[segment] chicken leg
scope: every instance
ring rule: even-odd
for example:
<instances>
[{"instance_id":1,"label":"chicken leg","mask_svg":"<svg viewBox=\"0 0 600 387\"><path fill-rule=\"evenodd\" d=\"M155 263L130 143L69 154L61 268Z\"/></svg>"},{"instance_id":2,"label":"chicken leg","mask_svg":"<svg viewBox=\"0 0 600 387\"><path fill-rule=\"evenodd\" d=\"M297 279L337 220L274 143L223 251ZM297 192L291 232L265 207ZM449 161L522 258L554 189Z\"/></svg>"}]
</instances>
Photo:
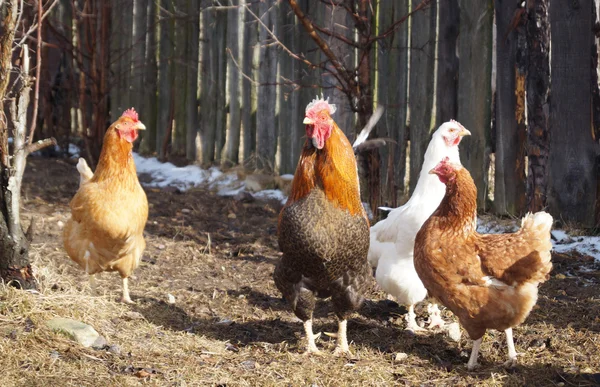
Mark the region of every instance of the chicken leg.
<instances>
[{"instance_id":1,"label":"chicken leg","mask_svg":"<svg viewBox=\"0 0 600 387\"><path fill-rule=\"evenodd\" d=\"M441 317L441 312L437 304L429 304L427 308L430 318L430 322L428 328L428 329L432 329L436 327L440 328L444 328L445 322Z\"/></svg>"},{"instance_id":2,"label":"chicken leg","mask_svg":"<svg viewBox=\"0 0 600 387\"><path fill-rule=\"evenodd\" d=\"M337 336L337 345L333 355L347 355L352 356L348 343L347 338L347 320L339 320L339 324Z\"/></svg>"},{"instance_id":3,"label":"chicken leg","mask_svg":"<svg viewBox=\"0 0 600 387\"><path fill-rule=\"evenodd\" d=\"M482 341L482 337L478 339L473 341L473 346L471 354L469 360L467 364L467 368L470 372L471 371L478 367L479 365L477 361L479 351Z\"/></svg>"},{"instance_id":4,"label":"chicken leg","mask_svg":"<svg viewBox=\"0 0 600 387\"><path fill-rule=\"evenodd\" d=\"M405 319L407 323L405 330L410 330L414 332L424 332L425 330L417 324L416 319L416 315L414 311L414 303L409 306L408 312L405 317Z\"/></svg>"},{"instance_id":5,"label":"chicken leg","mask_svg":"<svg viewBox=\"0 0 600 387\"><path fill-rule=\"evenodd\" d=\"M509 328L505 330L505 331L508 350L508 360L504 363L504 367L509 368L516 366L517 362L517 355L514 344L513 337L512 328Z\"/></svg>"},{"instance_id":6,"label":"chicken leg","mask_svg":"<svg viewBox=\"0 0 600 387\"><path fill-rule=\"evenodd\" d=\"M313 332L312 325L312 319L311 319L304 321L304 327L308 342L307 347L305 354L322 354L319 350L316 345L315 340L319 338L321 334L320 331L316 336Z\"/></svg>"},{"instance_id":7,"label":"chicken leg","mask_svg":"<svg viewBox=\"0 0 600 387\"><path fill-rule=\"evenodd\" d=\"M128 279L126 276L124 279L123 277L123 292L121 300L121 302L129 304L133 304L135 303L131 300L129 292Z\"/></svg>"}]
</instances>

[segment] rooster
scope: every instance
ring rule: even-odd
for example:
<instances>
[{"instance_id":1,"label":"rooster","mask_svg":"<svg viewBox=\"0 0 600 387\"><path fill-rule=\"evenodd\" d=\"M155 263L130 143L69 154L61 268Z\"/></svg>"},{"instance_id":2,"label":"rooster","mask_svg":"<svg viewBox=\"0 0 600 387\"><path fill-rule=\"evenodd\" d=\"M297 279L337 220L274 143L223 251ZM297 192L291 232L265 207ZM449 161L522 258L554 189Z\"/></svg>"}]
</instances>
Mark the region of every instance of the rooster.
<instances>
[{"instance_id":1,"label":"rooster","mask_svg":"<svg viewBox=\"0 0 600 387\"><path fill-rule=\"evenodd\" d=\"M416 324L414 308L415 304L424 300L427 294L426 290L416 272L413 263L413 252L415 236L422 225L438 206L444 196L445 186L436 177L429 174L429 170L445 157L449 157L452 162L460 163L458 144L465 135L470 135L469 131L456 121L452 120L441 125L433 135L425 154L420 176L412 196L408 202L402 206L391 211L386 219L379 222L371 228L368 258L372 266L376 267L376 279L379 287L397 299L399 303L409 306L406 318L408 330L417 331L425 330ZM430 315L430 321L429 328L444 326L437 304L431 304L428 308Z\"/></svg>"},{"instance_id":2,"label":"rooster","mask_svg":"<svg viewBox=\"0 0 600 387\"><path fill-rule=\"evenodd\" d=\"M132 144L138 136L138 130L144 130L145 126L139 120L137 114L133 108L124 112L122 116L108 128L104 137L104 142L95 174L91 171L84 159L80 159L77 168L80 174L80 187L70 203L71 217L65 226L63 236L64 246L70 258L89 274L92 288L95 289L94 274L104 271L118 271L122 278L123 284L122 302L132 303L129 293L128 278L140 262L145 246L143 232L148 216L148 204L146 196L137 178L136 169L132 155Z\"/></svg>"},{"instance_id":3,"label":"rooster","mask_svg":"<svg viewBox=\"0 0 600 387\"><path fill-rule=\"evenodd\" d=\"M418 232L415 242L415 267L428 292L453 312L474 342L467 368L472 371L477 365L477 358L483 335L487 329L505 330L508 349L508 360L504 365L510 367L515 365L517 356L513 340L512 328L524 321L537 301L538 285L547 280L552 267L550 231L553 221L552 217L545 212L528 214L523 218L520 230L515 233L503 234L480 234L476 232L477 189L468 171L460 165L445 159L429 172L436 175L446 186L446 193L439 207Z\"/></svg>"},{"instance_id":4,"label":"rooster","mask_svg":"<svg viewBox=\"0 0 600 387\"><path fill-rule=\"evenodd\" d=\"M307 136L292 184L290 196L279 217L278 230L279 246L283 253L274 271L274 280L277 287L291 305L294 312L303 322L308 342L307 353L319 353L314 340L319 336L313 333L312 318L316 297L330 297L339 322L335 354L350 354L346 333L347 319L351 312L359 308L363 300L362 293L369 286L370 268L367 259L369 243L369 221L360 199L357 165L352 146L331 117L336 108L326 100L316 98L307 107L304 122Z\"/></svg>"}]
</instances>

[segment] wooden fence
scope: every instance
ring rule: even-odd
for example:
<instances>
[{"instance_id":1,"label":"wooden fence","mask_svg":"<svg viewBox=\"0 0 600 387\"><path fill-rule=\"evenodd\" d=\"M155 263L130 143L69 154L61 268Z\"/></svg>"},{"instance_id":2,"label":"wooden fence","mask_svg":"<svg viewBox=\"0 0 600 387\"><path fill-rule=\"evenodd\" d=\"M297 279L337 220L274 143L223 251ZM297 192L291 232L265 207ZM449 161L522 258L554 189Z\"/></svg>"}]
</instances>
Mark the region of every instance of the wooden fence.
<instances>
[{"instance_id":1,"label":"wooden fence","mask_svg":"<svg viewBox=\"0 0 600 387\"><path fill-rule=\"evenodd\" d=\"M369 192L371 204L399 205L415 184L431 132L447 119L456 118L474 134L461 144L461 158L478 185L480 207L500 214L517 215L546 207L559 219L593 228L597 219L599 96L597 77L596 13L595 1L525 1L525 9L513 0L370 0L297 0L302 11L332 52L328 57L287 1L139 0L62 0L46 24L42 92L41 137L56 135L65 145L73 135L82 138L89 159L98 153L103 130L124 110L133 105L148 128L139 147L143 153L227 166L239 164L279 173L293 173L303 144L303 109L314 96L322 93L339 106L334 119L352 140L368 110L379 104L387 108L373 135L394 140L370 155L369 172L381 187L377 193ZM331 55L356 79L360 98L355 98L344 86Z\"/></svg>"}]
</instances>

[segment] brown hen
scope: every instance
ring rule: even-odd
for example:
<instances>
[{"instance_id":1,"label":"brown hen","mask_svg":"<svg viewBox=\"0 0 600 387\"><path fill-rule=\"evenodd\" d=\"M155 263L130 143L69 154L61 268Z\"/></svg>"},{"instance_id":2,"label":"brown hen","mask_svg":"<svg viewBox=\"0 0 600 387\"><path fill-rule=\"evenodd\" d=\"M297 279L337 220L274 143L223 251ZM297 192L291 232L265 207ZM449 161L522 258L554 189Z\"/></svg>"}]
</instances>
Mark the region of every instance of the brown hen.
<instances>
[{"instance_id":1,"label":"brown hen","mask_svg":"<svg viewBox=\"0 0 600 387\"><path fill-rule=\"evenodd\" d=\"M520 230L515 233L503 234L479 234L476 230L477 190L469 172L459 164L452 164L446 158L429 172L436 174L446 186L446 194L440 206L424 224L416 236L414 261L417 272L430 295L436 298L453 312L474 342L468 368L472 369L477 366L477 357L483 335L487 329L503 330L506 334L508 350L507 367L516 364L516 354L512 336L512 327L519 325L524 321L537 301L538 285L546 280L552 268L550 232L553 220L549 214L542 212L525 215Z\"/></svg>"}]
</instances>

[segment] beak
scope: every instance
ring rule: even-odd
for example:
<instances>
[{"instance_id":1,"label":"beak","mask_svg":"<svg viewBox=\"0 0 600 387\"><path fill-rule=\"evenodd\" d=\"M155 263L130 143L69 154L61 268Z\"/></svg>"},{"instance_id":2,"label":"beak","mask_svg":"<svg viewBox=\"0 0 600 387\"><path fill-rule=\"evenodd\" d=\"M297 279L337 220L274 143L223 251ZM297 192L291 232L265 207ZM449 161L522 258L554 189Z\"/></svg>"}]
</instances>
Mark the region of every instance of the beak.
<instances>
[{"instance_id":1,"label":"beak","mask_svg":"<svg viewBox=\"0 0 600 387\"><path fill-rule=\"evenodd\" d=\"M465 128L463 128L458 134L458 136L462 137L466 136L471 135L471 132Z\"/></svg>"},{"instance_id":2,"label":"beak","mask_svg":"<svg viewBox=\"0 0 600 387\"><path fill-rule=\"evenodd\" d=\"M138 121L136 124L135 129L140 130L146 130L146 126L141 122Z\"/></svg>"},{"instance_id":3,"label":"beak","mask_svg":"<svg viewBox=\"0 0 600 387\"><path fill-rule=\"evenodd\" d=\"M315 122L311 119L307 117L305 117L303 121L303 124L309 125L314 123Z\"/></svg>"},{"instance_id":4,"label":"beak","mask_svg":"<svg viewBox=\"0 0 600 387\"><path fill-rule=\"evenodd\" d=\"M427 173L432 174L438 175L437 174L437 172L435 168L433 168Z\"/></svg>"}]
</instances>

